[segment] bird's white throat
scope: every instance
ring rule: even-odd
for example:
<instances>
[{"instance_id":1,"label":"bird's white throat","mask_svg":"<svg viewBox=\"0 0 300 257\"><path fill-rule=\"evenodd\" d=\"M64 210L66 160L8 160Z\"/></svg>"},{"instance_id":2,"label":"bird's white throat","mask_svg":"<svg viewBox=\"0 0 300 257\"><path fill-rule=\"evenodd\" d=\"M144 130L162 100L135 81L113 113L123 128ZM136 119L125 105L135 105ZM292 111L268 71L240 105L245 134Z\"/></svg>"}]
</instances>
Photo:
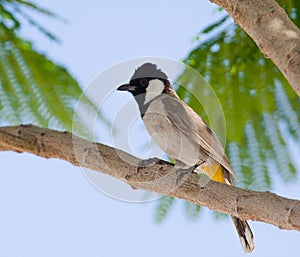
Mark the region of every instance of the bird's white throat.
<instances>
[{"instance_id":1,"label":"bird's white throat","mask_svg":"<svg viewBox=\"0 0 300 257\"><path fill-rule=\"evenodd\" d=\"M144 104L146 104L150 102L153 99L162 93L165 87L164 83L160 80L158 79L154 79L149 81L149 84L146 89L145 99Z\"/></svg>"}]
</instances>

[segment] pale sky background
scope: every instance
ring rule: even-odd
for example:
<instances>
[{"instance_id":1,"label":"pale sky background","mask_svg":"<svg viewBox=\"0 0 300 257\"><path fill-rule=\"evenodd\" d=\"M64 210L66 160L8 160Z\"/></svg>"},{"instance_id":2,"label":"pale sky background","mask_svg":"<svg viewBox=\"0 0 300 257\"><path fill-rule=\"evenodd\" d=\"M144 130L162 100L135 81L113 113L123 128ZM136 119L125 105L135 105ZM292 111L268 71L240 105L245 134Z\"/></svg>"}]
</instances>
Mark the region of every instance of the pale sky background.
<instances>
[{"instance_id":1,"label":"pale sky background","mask_svg":"<svg viewBox=\"0 0 300 257\"><path fill-rule=\"evenodd\" d=\"M204 208L200 218L193 222L186 219L182 202L178 200L165 221L159 225L153 222L156 202L135 204L116 200L101 193L92 186L82 174L80 169L60 160L46 160L32 155L3 152L0 156L1 167L0 178L0 256L11 257L67 257L104 257L128 256L132 257L205 256L243 256L243 252L238 238L230 220L215 221L208 210ZM159 56L178 60L184 57L193 47L192 41L199 30L216 18L213 14L215 6L206 1L162 1L154 0L146 2L138 1L71 1L45 0L39 2L70 21L66 24L39 17L39 19L63 40L61 46L51 42L34 30L25 27L24 35L34 41L39 49L55 60L62 64L85 86L98 74L116 63L132 58L144 56ZM300 232L280 230L274 226L250 221L255 235L256 248L252 256L266 257L299 256ZM287 197L300 198L299 181L285 185L278 181L272 191Z\"/></svg>"}]
</instances>

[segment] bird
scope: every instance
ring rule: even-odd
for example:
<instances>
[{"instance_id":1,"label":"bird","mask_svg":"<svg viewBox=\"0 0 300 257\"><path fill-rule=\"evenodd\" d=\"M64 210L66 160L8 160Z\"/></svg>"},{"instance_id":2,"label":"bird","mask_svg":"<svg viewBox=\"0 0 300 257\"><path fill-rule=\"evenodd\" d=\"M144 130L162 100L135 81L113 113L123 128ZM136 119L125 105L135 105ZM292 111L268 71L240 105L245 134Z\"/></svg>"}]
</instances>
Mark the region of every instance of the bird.
<instances>
[{"instance_id":1,"label":"bird","mask_svg":"<svg viewBox=\"0 0 300 257\"><path fill-rule=\"evenodd\" d=\"M147 62L136 68L129 82L118 87L117 91L125 91L132 94L138 106L141 117L148 132L155 143L170 157L174 160L177 171L181 172L182 176L187 172L205 173L211 179L224 184L234 185L232 177L236 177L231 167L227 156L223 147L210 127L194 110L178 97L169 80L167 75L155 64ZM236 217L231 216L241 242L243 249L246 253L252 252L254 248L254 238L250 227L247 222Z\"/></svg>"}]
</instances>

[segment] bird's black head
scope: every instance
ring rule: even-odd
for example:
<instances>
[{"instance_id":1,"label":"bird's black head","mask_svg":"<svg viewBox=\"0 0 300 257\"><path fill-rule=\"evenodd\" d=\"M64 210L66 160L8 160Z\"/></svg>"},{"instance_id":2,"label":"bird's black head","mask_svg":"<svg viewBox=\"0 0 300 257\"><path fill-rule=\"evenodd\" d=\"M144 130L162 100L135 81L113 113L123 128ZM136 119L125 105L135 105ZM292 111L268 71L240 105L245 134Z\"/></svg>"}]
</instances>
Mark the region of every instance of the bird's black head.
<instances>
[{"instance_id":1,"label":"bird's black head","mask_svg":"<svg viewBox=\"0 0 300 257\"><path fill-rule=\"evenodd\" d=\"M131 93L135 96L143 94L147 94L149 93L153 95L156 94L162 94L166 87L170 86L167 75L159 69L158 69L156 65L151 63L146 63L136 69L128 84L120 86L117 90L122 91L127 91Z\"/></svg>"},{"instance_id":2,"label":"bird's black head","mask_svg":"<svg viewBox=\"0 0 300 257\"><path fill-rule=\"evenodd\" d=\"M122 91L127 91L131 93L134 97L139 107L140 113L142 117L148 108L150 103L159 96L163 94L168 94L169 96L173 96L177 97L176 93L172 88L168 79L167 75L159 69L158 69L156 65L151 63L146 63L136 69L128 84L123 85L117 88L117 90Z\"/></svg>"}]
</instances>

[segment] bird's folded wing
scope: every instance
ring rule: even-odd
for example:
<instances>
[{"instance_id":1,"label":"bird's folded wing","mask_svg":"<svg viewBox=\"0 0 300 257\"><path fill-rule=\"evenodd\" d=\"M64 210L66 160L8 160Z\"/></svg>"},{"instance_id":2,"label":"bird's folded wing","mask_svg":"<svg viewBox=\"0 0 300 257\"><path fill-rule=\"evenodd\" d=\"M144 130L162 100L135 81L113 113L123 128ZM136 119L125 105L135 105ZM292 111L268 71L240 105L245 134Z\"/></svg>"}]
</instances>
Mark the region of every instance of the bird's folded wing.
<instances>
[{"instance_id":1,"label":"bird's folded wing","mask_svg":"<svg viewBox=\"0 0 300 257\"><path fill-rule=\"evenodd\" d=\"M198 144L198 148L203 151L206 155L219 163L229 172L236 177L230 166L228 159L221 144L218 140L214 132L210 128L195 111L181 100L167 95L163 95L161 100L165 107L167 119L182 133L191 138L191 142L195 142L195 144Z\"/></svg>"}]
</instances>

